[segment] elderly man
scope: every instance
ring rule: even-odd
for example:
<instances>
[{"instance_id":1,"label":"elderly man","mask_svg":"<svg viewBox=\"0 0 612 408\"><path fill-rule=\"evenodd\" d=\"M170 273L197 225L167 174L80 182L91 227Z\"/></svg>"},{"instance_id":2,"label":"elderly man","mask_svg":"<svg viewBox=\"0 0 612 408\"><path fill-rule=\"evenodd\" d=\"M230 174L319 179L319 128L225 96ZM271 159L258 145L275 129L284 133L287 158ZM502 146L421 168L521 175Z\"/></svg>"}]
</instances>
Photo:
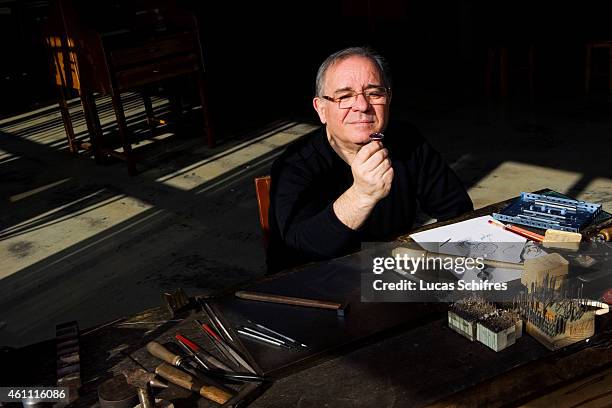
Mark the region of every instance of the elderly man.
<instances>
[{"instance_id":1,"label":"elderly man","mask_svg":"<svg viewBox=\"0 0 612 408\"><path fill-rule=\"evenodd\" d=\"M389 123L391 95L390 81L385 62L378 54L367 48L348 48L335 53L326 59L318 70L316 81L316 94L313 103L321 122L325 125L322 130L290 146L273 164L270 215L270 240L268 252L268 270L273 272L306 262L332 258L358 250L361 242L391 239L410 230L414 222L418 200L422 210L438 220L451 218L473 209L472 202L455 173L448 167L440 155L412 127ZM375 133L384 133L383 140L372 140Z\"/></svg>"}]
</instances>

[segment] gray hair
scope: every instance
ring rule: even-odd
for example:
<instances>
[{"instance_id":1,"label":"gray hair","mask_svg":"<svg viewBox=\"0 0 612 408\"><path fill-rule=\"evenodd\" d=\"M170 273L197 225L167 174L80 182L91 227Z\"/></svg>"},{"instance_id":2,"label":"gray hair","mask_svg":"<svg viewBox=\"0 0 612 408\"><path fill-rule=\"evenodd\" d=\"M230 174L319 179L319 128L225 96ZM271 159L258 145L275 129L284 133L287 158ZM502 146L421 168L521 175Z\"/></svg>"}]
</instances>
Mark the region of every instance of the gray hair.
<instances>
[{"instance_id":1,"label":"gray hair","mask_svg":"<svg viewBox=\"0 0 612 408\"><path fill-rule=\"evenodd\" d=\"M334 53L325 59L319 68L316 77L316 96L323 97L323 89L326 75L329 68L335 64L349 57L356 56L361 56L369 59L375 63L381 74L385 87L390 88L391 86L391 77L388 65L385 59L375 51L368 47L349 47Z\"/></svg>"}]
</instances>

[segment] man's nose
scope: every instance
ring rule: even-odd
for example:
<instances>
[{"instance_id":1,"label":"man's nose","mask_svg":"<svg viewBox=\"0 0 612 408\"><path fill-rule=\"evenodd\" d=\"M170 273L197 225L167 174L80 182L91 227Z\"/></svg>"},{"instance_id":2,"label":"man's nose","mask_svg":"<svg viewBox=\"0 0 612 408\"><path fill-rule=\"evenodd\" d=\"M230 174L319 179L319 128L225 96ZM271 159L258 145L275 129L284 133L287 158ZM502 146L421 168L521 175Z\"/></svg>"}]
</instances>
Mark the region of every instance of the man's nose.
<instances>
[{"instance_id":1,"label":"man's nose","mask_svg":"<svg viewBox=\"0 0 612 408\"><path fill-rule=\"evenodd\" d=\"M357 93L356 99L352 107L353 110L358 111L366 111L369 109L370 105L363 93L359 93L358 95Z\"/></svg>"}]
</instances>

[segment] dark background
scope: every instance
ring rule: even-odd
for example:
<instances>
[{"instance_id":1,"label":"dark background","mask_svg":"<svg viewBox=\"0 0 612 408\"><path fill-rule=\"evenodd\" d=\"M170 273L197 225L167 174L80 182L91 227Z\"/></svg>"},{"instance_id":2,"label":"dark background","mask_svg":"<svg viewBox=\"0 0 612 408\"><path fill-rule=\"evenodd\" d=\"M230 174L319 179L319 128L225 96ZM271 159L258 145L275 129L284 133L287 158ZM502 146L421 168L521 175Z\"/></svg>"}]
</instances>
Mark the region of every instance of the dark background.
<instances>
[{"instance_id":1,"label":"dark background","mask_svg":"<svg viewBox=\"0 0 612 408\"><path fill-rule=\"evenodd\" d=\"M527 77L528 45L534 45L534 89L536 99L575 99L584 95L585 43L593 39L612 39L611 7L610 1L587 1L564 4L560 2L501 1L319 0L277 3L216 1L185 2L180 3L193 10L198 17L212 97L211 106L221 128L230 131L234 127L286 116L299 116L316 120L311 105L316 69L325 57L335 50L351 45L370 45L389 59L394 79L394 109L451 109L483 100L488 46L504 44L508 46L509 97L518 100L529 94ZM56 95L49 73L46 54L41 39L41 26L49 14L49 1L0 1L0 45L2 52L0 63L0 117L54 103ZM609 59L606 50L595 50L592 86L594 93L607 93ZM499 67L493 66L493 90L498 92L496 71Z\"/></svg>"}]
</instances>

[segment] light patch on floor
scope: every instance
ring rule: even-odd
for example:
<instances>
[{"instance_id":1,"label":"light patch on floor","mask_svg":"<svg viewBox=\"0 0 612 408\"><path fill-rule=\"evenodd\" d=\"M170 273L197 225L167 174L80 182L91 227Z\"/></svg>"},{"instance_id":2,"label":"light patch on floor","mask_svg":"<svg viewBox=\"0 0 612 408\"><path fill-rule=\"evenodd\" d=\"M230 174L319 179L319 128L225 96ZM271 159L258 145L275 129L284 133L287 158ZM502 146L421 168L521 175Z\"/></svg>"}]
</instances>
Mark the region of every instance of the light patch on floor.
<instances>
[{"instance_id":1,"label":"light patch on floor","mask_svg":"<svg viewBox=\"0 0 612 408\"><path fill-rule=\"evenodd\" d=\"M151 205L130 197L118 195L84 210L78 215L71 214L58 220L56 219L48 225L44 225L16 234L10 234L10 230L18 226L1 231L0 234L9 237L0 241L0 279L4 278L64 250L73 246L77 247L79 243L94 236L151 208ZM33 221L29 220L25 223Z\"/></svg>"},{"instance_id":2,"label":"light patch on floor","mask_svg":"<svg viewBox=\"0 0 612 408\"><path fill-rule=\"evenodd\" d=\"M596 178L589 183L581 194L576 198L578 199L592 202L601 203L604 210L612 213L612 179L600 177L601 178Z\"/></svg>"},{"instance_id":3,"label":"light patch on floor","mask_svg":"<svg viewBox=\"0 0 612 408\"><path fill-rule=\"evenodd\" d=\"M59 218L52 217L54 221L31 228L27 226L60 212L72 203L51 210L4 230L0 231L0 280L10 275L71 247L79 248L78 244L122 223L128 223L131 218L152 208L152 205L126 195L117 195L86 209L82 210L77 214L71 213ZM225 174L245 166L258 158L276 151L280 152L282 147L317 128L317 126L293 122L288 124L281 129L268 132L256 138L240 144L230 149L182 169L162 178L157 181L182 190L207 189L209 182ZM9 200L15 202L44 190L51 186L46 186L13 196ZM64 180L53 184L62 184Z\"/></svg>"},{"instance_id":4,"label":"light patch on floor","mask_svg":"<svg viewBox=\"0 0 612 408\"><path fill-rule=\"evenodd\" d=\"M468 191L474 203L474 208L479 208L517 196L522 192L530 192L547 188L563 193L567 192L571 187L581 179L582 174L529 164L509 161L501 164L482 179Z\"/></svg>"},{"instance_id":5,"label":"light patch on floor","mask_svg":"<svg viewBox=\"0 0 612 408\"><path fill-rule=\"evenodd\" d=\"M166 185L186 191L192 190L231 171L244 166L256 159L281 148L318 128L318 126L302 123L293 123L280 131L274 130L261 136L240 144L230 149L187 167L155 180Z\"/></svg>"}]
</instances>

